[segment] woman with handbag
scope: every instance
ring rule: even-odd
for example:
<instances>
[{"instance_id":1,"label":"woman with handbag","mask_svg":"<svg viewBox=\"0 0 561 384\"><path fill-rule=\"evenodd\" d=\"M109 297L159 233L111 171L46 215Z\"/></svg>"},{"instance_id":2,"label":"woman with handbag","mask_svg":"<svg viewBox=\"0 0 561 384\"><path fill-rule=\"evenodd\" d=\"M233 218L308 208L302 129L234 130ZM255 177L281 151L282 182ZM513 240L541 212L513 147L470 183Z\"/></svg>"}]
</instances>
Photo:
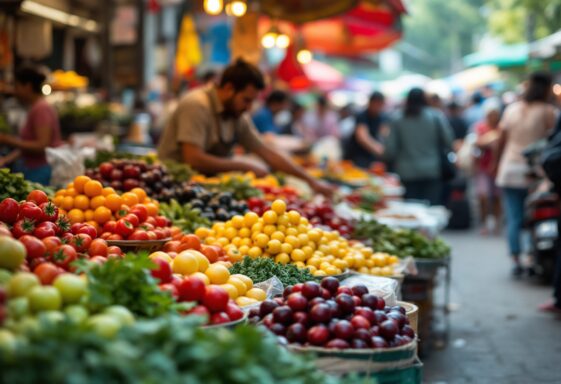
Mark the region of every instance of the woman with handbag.
<instances>
[{"instance_id":1,"label":"woman with handbag","mask_svg":"<svg viewBox=\"0 0 561 384\"><path fill-rule=\"evenodd\" d=\"M393 164L395 172L400 176L406 190L405 197L409 199L426 200L432 205L442 204L442 195L443 181L452 179L455 171L454 165L450 163L447 154L452 151L453 139L452 129L443 113L435 109L429 107L425 93L422 89L414 88L408 93L403 110L390 122L391 130L385 141L385 158Z\"/></svg>"},{"instance_id":2,"label":"woman with handbag","mask_svg":"<svg viewBox=\"0 0 561 384\"><path fill-rule=\"evenodd\" d=\"M509 250L513 261L513 276L519 276L524 272L520 262L521 248L521 236L523 228L523 220L525 200L528 194L529 182L526 176L529 170L528 165L522 154L523 149L538 140L546 138L554 127L556 115L555 107L549 103L552 93L552 76L546 73L540 72L531 75L525 91L521 100L513 103L507 107L500 122L499 128L500 132L499 142L498 171L496 181L498 186L502 189L503 203L505 210Z\"/></svg>"}]
</instances>

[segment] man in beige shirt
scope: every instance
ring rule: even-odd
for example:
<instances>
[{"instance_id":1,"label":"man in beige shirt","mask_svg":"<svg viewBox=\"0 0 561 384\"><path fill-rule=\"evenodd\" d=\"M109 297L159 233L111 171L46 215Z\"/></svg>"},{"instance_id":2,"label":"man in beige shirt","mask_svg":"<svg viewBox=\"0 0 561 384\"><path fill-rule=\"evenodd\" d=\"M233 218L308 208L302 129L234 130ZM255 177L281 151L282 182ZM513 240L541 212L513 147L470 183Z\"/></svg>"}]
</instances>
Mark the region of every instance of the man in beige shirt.
<instances>
[{"instance_id":1,"label":"man in beige shirt","mask_svg":"<svg viewBox=\"0 0 561 384\"><path fill-rule=\"evenodd\" d=\"M194 169L207 174L232 171L250 171L262 177L270 172L268 168L247 159L231 158L233 147L238 144L248 151L258 156L274 170L293 175L306 181L314 191L328 195L332 194L332 187L312 177L290 159L263 142L248 113L259 93L265 86L263 75L256 67L242 60L238 61L226 68L218 85L213 85L191 91L183 97L163 132L158 149L158 154L161 159L169 159L190 164Z\"/></svg>"}]
</instances>

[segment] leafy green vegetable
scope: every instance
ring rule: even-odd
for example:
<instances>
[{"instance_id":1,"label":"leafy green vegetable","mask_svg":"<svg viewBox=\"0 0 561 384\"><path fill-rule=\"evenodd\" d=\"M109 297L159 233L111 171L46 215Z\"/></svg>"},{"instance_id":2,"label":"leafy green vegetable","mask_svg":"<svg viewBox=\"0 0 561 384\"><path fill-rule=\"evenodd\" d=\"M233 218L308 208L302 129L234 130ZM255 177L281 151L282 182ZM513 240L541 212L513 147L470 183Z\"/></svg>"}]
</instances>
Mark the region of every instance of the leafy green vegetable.
<instances>
[{"instance_id":1,"label":"leafy green vegetable","mask_svg":"<svg viewBox=\"0 0 561 384\"><path fill-rule=\"evenodd\" d=\"M71 384L78 383L140 383L144 384L161 383L171 384L188 383L268 384L365 383L364 379L355 380L349 379L341 380L325 375L315 368L312 360L307 355L296 355L278 345L275 336L261 329L250 326L239 326L235 330L221 329L206 330L199 327L200 323L197 317L166 316L155 320L138 321L130 327L123 328L115 339L106 339L73 324L57 324L30 335L28 341L19 345L12 354L0 352L0 382L13 384L34 382Z\"/></svg>"},{"instance_id":2,"label":"leafy green vegetable","mask_svg":"<svg viewBox=\"0 0 561 384\"><path fill-rule=\"evenodd\" d=\"M234 264L230 269L230 274L243 274L251 278L255 284L264 281L265 281L275 276L282 282L285 287L287 286L314 280L313 275L306 269L300 269L294 265L290 264L285 265L280 263L276 263L272 259L266 258L253 258L246 256L242 261Z\"/></svg>"},{"instance_id":3,"label":"leafy green vegetable","mask_svg":"<svg viewBox=\"0 0 561 384\"><path fill-rule=\"evenodd\" d=\"M259 189L252 186L250 180L243 178L233 177L218 184L203 184L204 187L210 190L224 192L228 192L232 193L233 197L238 200L246 200L251 197L258 197L262 195L262 193Z\"/></svg>"},{"instance_id":4,"label":"leafy green vegetable","mask_svg":"<svg viewBox=\"0 0 561 384\"><path fill-rule=\"evenodd\" d=\"M163 162L168 172L176 183L181 183L190 181L192 176L196 173L188 164L182 163L177 162L172 160L164 160Z\"/></svg>"},{"instance_id":5,"label":"leafy green vegetable","mask_svg":"<svg viewBox=\"0 0 561 384\"><path fill-rule=\"evenodd\" d=\"M174 198L168 203L160 203L160 214L172 220L173 224L179 227L184 231L192 233L199 227L210 227L211 223L208 219L202 216L200 209L193 209L189 203L185 204L180 204Z\"/></svg>"},{"instance_id":6,"label":"leafy green vegetable","mask_svg":"<svg viewBox=\"0 0 561 384\"><path fill-rule=\"evenodd\" d=\"M8 197L11 197L18 201L25 200L30 191L37 189L45 191L50 196L54 195L54 193L51 189L40 184L25 180L23 174L19 173L13 173L7 168L2 168L0 171L0 201Z\"/></svg>"},{"instance_id":7,"label":"leafy green vegetable","mask_svg":"<svg viewBox=\"0 0 561 384\"><path fill-rule=\"evenodd\" d=\"M115 305L123 305L137 315L148 317L155 317L181 309L181 305L176 303L169 292L162 291L158 286L157 282L151 275L149 271L154 265L145 252L138 255L129 253L122 259L113 258L109 259L105 263L100 265L93 263L79 265L81 269L85 269L88 279L88 306L94 311L98 311L108 306Z\"/></svg>"},{"instance_id":8,"label":"leafy green vegetable","mask_svg":"<svg viewBox=\"0 0 561 384\"><path fill-rule=\"evenodd\" d=\"M385 252L403 258L408 256L412 256L416 258L435 259L442 258L450 255L450 247L442 239L438 238L431 240L418 231L409 229L394 229L373 220L361 220L355 227L354 238L367 240L372 248L377 252Z\"/></svg>"}]
</instances>

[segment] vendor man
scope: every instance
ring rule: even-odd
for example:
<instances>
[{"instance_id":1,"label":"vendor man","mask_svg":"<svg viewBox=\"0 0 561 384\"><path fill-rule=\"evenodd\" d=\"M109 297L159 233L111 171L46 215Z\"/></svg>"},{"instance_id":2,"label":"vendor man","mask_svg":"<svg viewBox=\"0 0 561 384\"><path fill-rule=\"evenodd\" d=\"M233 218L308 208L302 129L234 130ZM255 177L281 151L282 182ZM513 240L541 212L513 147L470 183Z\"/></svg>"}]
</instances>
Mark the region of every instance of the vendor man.
<instances>
[{"instance_id":1,"label":"vendor man","mask_svg":"<svg viewBox=\"0 0 561 384\"><path fill-rule=\"evenodd\" d=\"M306 181L314 191L322 194L331 195L332 187L312 177L286 156L272 148L262 141L249 116L248 112L259 93L265 86L263 75L256 67L242 60L238 60L225 69L219 84L193 90L183 97L165 129L158 148L158 154L161 159L169 159L187 163L195 169L203 173L210 174L232 171L250 171L261 177L267 175L270 171L259 163L231 157L233 148L237 144L243 146L246 151L254 153L266 162L272 169L293 175Z\"/></svg>"}]
</instances>

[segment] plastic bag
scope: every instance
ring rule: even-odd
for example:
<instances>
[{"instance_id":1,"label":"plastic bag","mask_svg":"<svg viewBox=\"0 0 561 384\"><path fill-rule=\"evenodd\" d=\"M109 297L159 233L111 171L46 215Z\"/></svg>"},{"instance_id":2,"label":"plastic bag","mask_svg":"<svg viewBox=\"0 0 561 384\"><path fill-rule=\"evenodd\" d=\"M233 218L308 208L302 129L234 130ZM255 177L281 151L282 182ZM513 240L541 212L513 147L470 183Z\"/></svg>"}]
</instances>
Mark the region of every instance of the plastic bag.
<instances>
[{"instance_id":1,"label":"plastic bag","mask_svg":"<svg viewBox=\"0 0 561 384\"><path fill-rule=\"evenodd\" d=\"M47 160L52 169L51 185L57 187L64 186L73 181L75 177L84 174L85 170L83 155L79 149L75 149L67 145L54 148L46 148L46 154Z\"/></svg>"},{"instance_id":2,"label":"plastic bag","mask_svg":"<svg viewBox=\"0 0 561 384\"><path fill-rule=\"evenodd\" d=\"M398 274L416 275L418 272L415 262L414 258L410 256L400 260L398 264L394 266L394 272Z\"/></svg>"},{"instance_id":3,"label":"plastic bag","mask_svg":"<svg viewBox=\"0 0 561 384\"><path fill-rule=\"evenodd\" d=\"M392 306L397 304L399 289L399 284L396 280L388 278L361 274L355 274L341 282L341 286L347 286L352 287L360 284L364 285L368 288L369 292L384 299L387 305Z\"/></svg>"},{"instance_id":4,"label":"plastic bag","mask_svg":"<svg viewBox=\"0 0 561 384\"><path fill-rule=\"evenodd\" d=\"M253 287L265 290L267 299L272 299L277 296L282 295L284 290L284 287L281 281L275 276L265 281L259 283L255 283ZM257 303L242 307L243 312L249 312L252 308L259 307L261 303Z\"/></svg>"}]
</instances>

